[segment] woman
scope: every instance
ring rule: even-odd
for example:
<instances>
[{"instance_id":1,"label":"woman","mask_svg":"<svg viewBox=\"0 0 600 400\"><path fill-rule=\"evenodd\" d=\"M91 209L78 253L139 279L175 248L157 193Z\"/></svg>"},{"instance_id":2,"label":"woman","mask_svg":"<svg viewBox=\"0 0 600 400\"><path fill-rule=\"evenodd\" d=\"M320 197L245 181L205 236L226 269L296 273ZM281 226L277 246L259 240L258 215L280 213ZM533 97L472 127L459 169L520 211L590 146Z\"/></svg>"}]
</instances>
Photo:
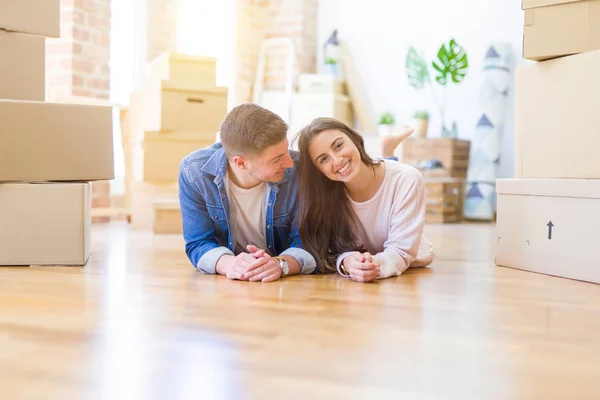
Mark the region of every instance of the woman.
<instances>
[{"instance_id":1,"label":"woman","mask_svg":"<svg viewBox=\"0 0 600 400\"><path fill-rule=\"evenodd\" d=\"M360 283L400 275L410 266L427 266L434 260L433 247L424 236L425 191L424 180L420 172L413 167L393 160L374 160L366 153L362 136L338 120L327 118L317 118L297 133L298 147L300 154L299 174L300 180L300 237L305 249L315 256L319 273L337 272Z\"/></svg>"}]
</instances>

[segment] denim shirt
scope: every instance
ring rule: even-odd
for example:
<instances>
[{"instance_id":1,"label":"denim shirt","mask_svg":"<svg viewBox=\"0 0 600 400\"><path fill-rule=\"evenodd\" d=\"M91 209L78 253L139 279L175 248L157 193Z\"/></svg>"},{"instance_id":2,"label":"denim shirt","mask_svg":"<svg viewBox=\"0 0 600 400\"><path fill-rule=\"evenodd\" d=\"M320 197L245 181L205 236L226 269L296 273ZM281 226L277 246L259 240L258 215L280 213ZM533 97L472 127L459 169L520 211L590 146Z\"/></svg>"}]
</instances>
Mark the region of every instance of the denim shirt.
<instances>
[{"instance_id":1,"label":"denim shirt","mask_svg":"<svg viewBox=\"0 0 600 400\"><path fill-rule=\"evenodd\" d=\"M220 257L226 254L234 255L231 231L229 200L227 192L227 174L228 160L221 143L215 143L209 147L192 152L181 161L179 173L179 194L186 254L195 268L204 273L216 274L216 265ZM290 255L300 264L301 274L310 274L316 270L316 262L313 256L302 248L296 221L298 205L298 184L297 165L299 157L297 152L289 151L295 166L287 170L279 183L268 183L265 229L267 251L272 255Z\"/></svg>"}]
</instances>

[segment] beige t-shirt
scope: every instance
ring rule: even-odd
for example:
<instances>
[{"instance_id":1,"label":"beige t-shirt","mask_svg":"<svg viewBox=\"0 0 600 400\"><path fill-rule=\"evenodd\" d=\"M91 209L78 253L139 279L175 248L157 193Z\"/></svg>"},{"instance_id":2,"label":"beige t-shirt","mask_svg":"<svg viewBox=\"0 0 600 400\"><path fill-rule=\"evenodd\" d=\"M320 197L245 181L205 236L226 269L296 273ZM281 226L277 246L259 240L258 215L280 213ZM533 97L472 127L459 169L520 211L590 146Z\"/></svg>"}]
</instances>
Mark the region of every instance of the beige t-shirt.
<instances>
[{"instance_id":1,"label":"beige t-shirt","mask_svg":"<svg viewBox=\"0 0 600 400\"><path fill-rule=\"evenodd\" d=\"M264 181L259 185L250 189L244 189L237 186L228 178L228 189L230 212L230 219L232 242L232 246L236 255L242 252L247 252L246 245L252 244L261 249L266 249L265 228L265 209L264 205L265 187Z\"/></svg>"}]
</instances>

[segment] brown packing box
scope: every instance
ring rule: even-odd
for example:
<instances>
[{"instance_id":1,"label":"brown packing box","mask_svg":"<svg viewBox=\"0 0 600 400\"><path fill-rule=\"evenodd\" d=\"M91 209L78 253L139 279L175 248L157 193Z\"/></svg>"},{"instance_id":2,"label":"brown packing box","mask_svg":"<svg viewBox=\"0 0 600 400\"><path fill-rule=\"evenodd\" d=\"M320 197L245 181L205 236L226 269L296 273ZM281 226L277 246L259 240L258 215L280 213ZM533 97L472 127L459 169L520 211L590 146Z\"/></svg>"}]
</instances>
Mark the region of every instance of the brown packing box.
<instances>
[{"instance_id":1,"label":"brown packing box","mask_svg":"<svg viewBox=\"0 0 600 400\"><path fill-rule=\"evenodd\" d=\"M0 181L89 181L114 179L114 166L112 120L112 107L62 104L38 102L0 100L0 177Z\"/></svg>"},{"instance_id":2,"label":"brown packing box","mask_svg":"<svg viewBox=\"0 0 600 400\"><path fill-rule=\"evenodd\" d=\"M149 66L149 76L150 80L166 80L206 84L216 86L217 58L211 57L197 56L174 52L166 52L152 61Z\"/></svg>"},{"instance_id":3,"label":"brown packing box","mask_svg":"<svg viewBox=\"0 0 600 400\"><path fill-rule=\"evenodd\" d=\"M538 61L591 51L600 49L600 1L596 0L522 0L522 7L524 11L523 58Z\"/></svg>"},{"instance_id":4,"label":"brown packing box","mask_svg":"<svg viewBox=\"0 0 600 400\"><path fill-rule=\"evenodd\" d=\"M0 30L0 99L45 101L45 37L11 32Z\"/></svg>"},{"instance_id":5,"label":"brown packing box","mask_svg":"<svg viewBox=\"0 0 600 400\"><path fill-rule=\"evenodd\" d=\"M532 178L600 178L600 159L598 152L600 145L600 98L597 91L600 86L600 51L594 51L519 67L516 72L515 105L515 177Z\"/></svg>"},{"instance_id":6,"label":"brown packing box","mask_svg":"<svg viewBox=\"0 0 600 400\"><path fill-rule=\"evenodd\" d=\"M167 133L157 132L145 132L142 140L138 139L133 143L132 153L133 161L133 178L137 181L156 182L165 181L169 181L173 182L178 180L179 170L180 163L185 156L194 151L209 146L215 142L216 136L216 132L210 132L182 131L180 132Z\"/></svg>"},{"instance_id":7,"label":"brown packing box","mask_svg":"<svg viewBox=\"0 0 600 400\"><path fill-rule=\"evenodd\" d=\"M153 202L154 214L153 232L156 234L181 234L183 230L181 212L178 198L172 198L170 199L160 199Z\"/></svg>"},{"instance_id":8,"label":"brown packing box","mask_svg":"<svg viewBox=\"0 0 600 400\"><path fill-rule=\"evenodd\" d=\"M90 255L91 231L91 185L87 183L8 183L0 185L0 265L85 265Z\"/></svg>"},{"instance_id":9,"label":"brown packing box","mask_svg":"<svg viewBox=\"0 0 600 400\"><path fill-rule=\"evenodd\" d=\"M135 229L153 229L154 221L154 208L153 203L157 200L168 198L178 198L179 194L178 187L178 182L150 183L133 181L131 189L131 227Z\"/></svg>"},{"instance_id":10,"label":"brown packing box","mask_svg":"<svg viewBox=\"0 0 600 400\"><path fill-rule=\"evenodd\" d=\"M498 179L496 187L498 199L497 205L496 242L496 265L514 268L566 278L600 283L600 247L596 242L597 229L600 225L600 180L584 179L516 179Z\"/></svg>"},{"instance_id":11,"label":"brown packing box","mask_svg":"<svg viewBox=\"0 0 600 400\"><path fill-rule=\"evenodd\" d=\"M136 126L135 130L152 131L218 131L221 123L227 112L228 89L224 87L217 87L213 85L162 80L149 82L131 94L131 110L132 126Z\"/></svg>"},{"instance_id":12,"label":"brown packing box","mask_svg":"<svg viewBox=\"0 0 600 400\"><path fill-rule=\"evenodd\" d=\"M3 29L17 32L33 34L47 37L60 38L60 0L0 0L0 29Z\"/></svg>"}]
</instances>

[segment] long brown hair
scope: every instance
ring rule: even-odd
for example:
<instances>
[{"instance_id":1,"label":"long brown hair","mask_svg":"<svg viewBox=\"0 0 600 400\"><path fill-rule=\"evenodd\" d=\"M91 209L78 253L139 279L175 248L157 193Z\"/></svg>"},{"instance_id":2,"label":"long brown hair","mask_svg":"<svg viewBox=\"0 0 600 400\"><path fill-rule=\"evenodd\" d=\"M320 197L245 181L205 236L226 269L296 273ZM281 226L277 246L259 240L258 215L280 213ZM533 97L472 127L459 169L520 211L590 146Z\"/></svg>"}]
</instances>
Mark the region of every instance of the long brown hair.
<instances>
[{"instance_id":1,"label":"long brown hair","mask_svg":"<svg viewBox=\"0 0 600 400\"><path fill-rule=\"evenodd\" d=\"M317 118L298 132L293 140L298 141L298 149L300 153L299 168L299 234L304 248L315 257L318 271L322 273L335 272L336 258L345 251L366 251L357 239L357 219L352 207L343 182L332 181L319 171L312 161L309 152L309 147L313 138L325 130L338 130L346 134L358 149L362 162L370 167L378 164L365 152L364 141L361 135L342 122L332 118Z\"/></svg>"}]
</instances>

